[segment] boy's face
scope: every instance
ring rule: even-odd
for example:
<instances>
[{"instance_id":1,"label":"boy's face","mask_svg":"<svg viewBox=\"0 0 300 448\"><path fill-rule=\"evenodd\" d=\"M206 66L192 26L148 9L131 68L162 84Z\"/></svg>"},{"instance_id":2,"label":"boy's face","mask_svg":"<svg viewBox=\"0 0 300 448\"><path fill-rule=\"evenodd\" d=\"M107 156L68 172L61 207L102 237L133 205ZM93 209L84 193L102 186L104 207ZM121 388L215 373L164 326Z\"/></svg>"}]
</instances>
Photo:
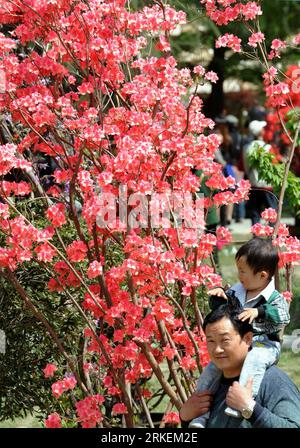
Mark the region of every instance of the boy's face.
<instances>
[{"instance_id":1,"label":"boy's face","mask_svg":"<svg viewBox=\"0 0 300 448\"><path fill-rule=\"evenodd\" d=\"M245 254L236 261L238 272L239 279L245 289L249 291L262 290L266 287L269 282L269 274L265 271L261 271L255 274L252 269L247 263Z\"/></svg>"}]
</instances>

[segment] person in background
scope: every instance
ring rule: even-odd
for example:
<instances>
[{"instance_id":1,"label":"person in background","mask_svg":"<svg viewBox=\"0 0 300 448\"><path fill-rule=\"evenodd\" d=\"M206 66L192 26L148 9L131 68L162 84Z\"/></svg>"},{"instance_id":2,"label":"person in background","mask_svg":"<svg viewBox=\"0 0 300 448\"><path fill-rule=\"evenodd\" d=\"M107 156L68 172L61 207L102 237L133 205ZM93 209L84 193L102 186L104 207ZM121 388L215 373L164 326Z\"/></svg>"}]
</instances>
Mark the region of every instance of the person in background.
<instances>
[{"instance_id":1,"label":"person in background","mask_svg":"<svg viewBox=\"0 0 300 448\"><path fill-rule=\"evenodd\" d=\"M258 148L262 148L268 153L272 147L263 140L263 135L264 129L267 124L267 121L262 121L254 120L249 123L249 133L253 136L253 140L249 144L244 146L243 151L243 162L245 173L251 185L249 200L247 204L252 224L253 225L259 222L261 213L266 208L270 208L277 209L277 199L273 192L273 187L260 178L259 172L254 168L250 166L249 158L250 154Z\"/></svg>"}]
</instances>

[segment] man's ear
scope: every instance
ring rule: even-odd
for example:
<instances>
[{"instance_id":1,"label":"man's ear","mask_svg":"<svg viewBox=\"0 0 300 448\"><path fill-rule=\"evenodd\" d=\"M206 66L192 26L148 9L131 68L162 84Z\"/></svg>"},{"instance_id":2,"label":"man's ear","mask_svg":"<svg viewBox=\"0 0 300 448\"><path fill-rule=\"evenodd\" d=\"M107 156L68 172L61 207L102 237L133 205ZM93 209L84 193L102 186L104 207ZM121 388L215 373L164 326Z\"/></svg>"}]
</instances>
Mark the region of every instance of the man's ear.
<instances>
[{"instance_id":1,"label":"man's ear","mask_svg":"<svg viewBox=\"0 0 300 448\"><path fill-rule=\"evenodd\" d=\"M247 332L243 337L243 339L250 348L251 344L252 346L253 334L250 330L250 332Z\"/></svg>"}]
</instances>

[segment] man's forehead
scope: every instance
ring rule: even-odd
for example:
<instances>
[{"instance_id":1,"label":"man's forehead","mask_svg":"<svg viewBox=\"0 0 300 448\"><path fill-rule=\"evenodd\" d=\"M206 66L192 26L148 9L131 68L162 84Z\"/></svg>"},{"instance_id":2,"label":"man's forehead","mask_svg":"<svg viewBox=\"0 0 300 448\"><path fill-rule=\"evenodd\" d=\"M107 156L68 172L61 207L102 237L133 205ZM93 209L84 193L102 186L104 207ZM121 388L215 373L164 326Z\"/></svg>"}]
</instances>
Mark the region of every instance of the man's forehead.
<instances>
[{"instance_id":1,"label":"man's forehead","mask_svg":"<svg viewBox=\"0 0 300 448\"><path fill-rule=\"evenodd\" d=\"M231 321L227 318L225 317L215 322L207 324L205 332L206 333L206 337L216 335L224 336L227 335L232 335L237 333L237 332Z\"/></svg>"}]
</instances>

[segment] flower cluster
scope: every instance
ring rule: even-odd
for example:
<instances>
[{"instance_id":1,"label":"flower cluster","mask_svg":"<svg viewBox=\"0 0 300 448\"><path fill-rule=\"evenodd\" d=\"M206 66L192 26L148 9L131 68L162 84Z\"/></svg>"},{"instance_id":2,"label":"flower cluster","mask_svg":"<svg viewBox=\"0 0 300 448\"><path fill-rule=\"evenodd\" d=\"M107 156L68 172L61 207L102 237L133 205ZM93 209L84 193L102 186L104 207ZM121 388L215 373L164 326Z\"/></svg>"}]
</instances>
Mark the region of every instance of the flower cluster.
<instances>
[{"instance_id":1,"label":"flower cluster","mask_svg":"<svg viewBox=\"0 0 300 448\"><path fill-rule=\"evenodd\" d=\"M60 428L62 427L61 418L59 414L55 412L55 413L49 415L47 419L46 421L45 419L45 426L48 428Z\"/></svg>"},{"instance_id":2,"label":"flower cluster","mask_svg":"<svg viewBox=\"0 0 300 448\"><path fill-rule=\"evenodd\" d=\"M236 3L236 0L201 0L201 3L205 5L207 15L218 25L226 25L231 22L238 20L243 20L245 21L254 20L260 15L262 15L262 11L260 6L257 2L251 1L247 1L244 5L242 2Z\"/></svg>"},{"instance_id":3,"label":"flower cluster","mask_svg":"<svg viewBox=\"0 0 300 448\"><path fill-rule=\"evenodd\" d=\"M53 364L47 364L44 370L43 371L46 379L47 378L52 377L57 369L57 367Z\"/></svg>"},{"instance_id":4,"label":"flower cluster","mask_svg":"<svg viewBox=\"0 0 300 448\"><path fill-rule=\"evenodd\" d=\"M178 413L176 412L170 412L164 415L163 421L164 423L168 423L178 425L180 422L180 418Z\"/></svg>"},{"instance_id":5,"label":"flower cluster","mask_svg":"<svg viewBox=\"0 0 300 448\"><path fill-rule=\"evenodd\" d=\"M62 380L56 382L52 384L51 388L52 390L52 394L57 398L58 398L65 392L69 390L74 389L77 383L76 379L72 376L68 376Z\"/></svg>"},{"instance_id":6,"label":"flower cluster","mask_svg":"<svg viewBox=\"0 0 300 448\"><path fill-rule=\"evenodd\" d=\"M99 408L104 402L104 396L97 394L88 397L76 403L76 410L78 417L80 423L83 428L91 428L95 427L102 421L103 417L101 412Z\"/></svg>"},{"instance_id":7,"label":"flower cluster","mask_svg":"<svg viewBox=\"0 0 300 448\"><path fill-rule=\"evenodd\" d=\"M266 221L268 222L275 223L277 219L277 213L275 209L269 208L267 209L266 209L261 213L261 217Z\"/></svg>"},{"instance_id":8,"label":"flower cluster","mask_svg":"<svg viewBox=\"0 0 300 448\"><path fill-rule=\"evenodd\" d=\"M276 57L280 58L280 51L281 51L286 48L286 42L282 41L279 39L275 39L272 41L271 48L272 49L268 57L268 59L271 60L275 58Z\"/></svg>"},{"instance_id":9,"label":"flower cluster","mask_svg":"<svg viewBox=\"0 0 300 448\"><path fill-rule=\"evenodd\" d=\"M232 34L227 33L224 35L219 37L216 42L216 48L225 47L231 48L234 52L240 52L241 50L241 39L238 37Z\"/></svg>"},{"instance_id":10,"label":"flower cluster","mask_svg":"<svg viewBox=\"0 0 300 448\"><path fill-rule=\"evenodd\" d=\"M64 204L62 203L58 203L60 204L56 204L49 207L46 213L47 218L49 219L54 227L60 227L65 224L66 224L66 208Z\"/></svg>"},{"instance_id":11,"label":"flower cluster","mask_svg":"<svg viewBox=\"0 0 300 448\"><path fill-rule=\"evenodd\" d=\"M248 44L252 47L256 48L258 43L262 43L265 39L265 37L263 33L261 32L256 32L258 33L254 33L249 37Z\"/></svg>"},{"instance_id":12,"label":"flower cluster","mask_svg":"<svg viewBox=\"0 0 300 448\"><path fill-rule=\"evenodd\" d=\"M300 107L299 82L299 75L300 73L299 66L295 65L290 65L285 73L285 82L289 88L285 88L284 92L281 96L280 102L276 100L275 105L273 102L273 98L267 98L266 104L269 108L273 103L277 110L270 110L270 111L267 117L268 124L265 135L265 139L269 142L274 142L274 135L278 136L276 144L276 147L278 154L280 150L280 146L285 145L285 146L290 144L289 138L282 129L281 121L287 121L287 113L293 108ZM272 66L268 71L264 76L265 80L265 85L275 84L275 79L279 72ZM279 107L276 105L280 103Z\"/></svg>"},{"instance_id":13,"label":"flower cluster","mask_svg":"<svg viewBox=\"0 0 300 448\"><path fill-rule=\"evenodd\" d=\"M258 223L251 227L251 231L255 236L264 237L273 237L273 245L279 249L279 268L283 268L289 265L299 265L300 261L300 242L298 238L290 236L288 227L284 224L280 224L278 230L276 238L274 238L274 227ZM274 223L276 220L277 214L275 210L271 209L266 209L262 214L262 218L269 222Z\"/></svg>"}]
</instances>

